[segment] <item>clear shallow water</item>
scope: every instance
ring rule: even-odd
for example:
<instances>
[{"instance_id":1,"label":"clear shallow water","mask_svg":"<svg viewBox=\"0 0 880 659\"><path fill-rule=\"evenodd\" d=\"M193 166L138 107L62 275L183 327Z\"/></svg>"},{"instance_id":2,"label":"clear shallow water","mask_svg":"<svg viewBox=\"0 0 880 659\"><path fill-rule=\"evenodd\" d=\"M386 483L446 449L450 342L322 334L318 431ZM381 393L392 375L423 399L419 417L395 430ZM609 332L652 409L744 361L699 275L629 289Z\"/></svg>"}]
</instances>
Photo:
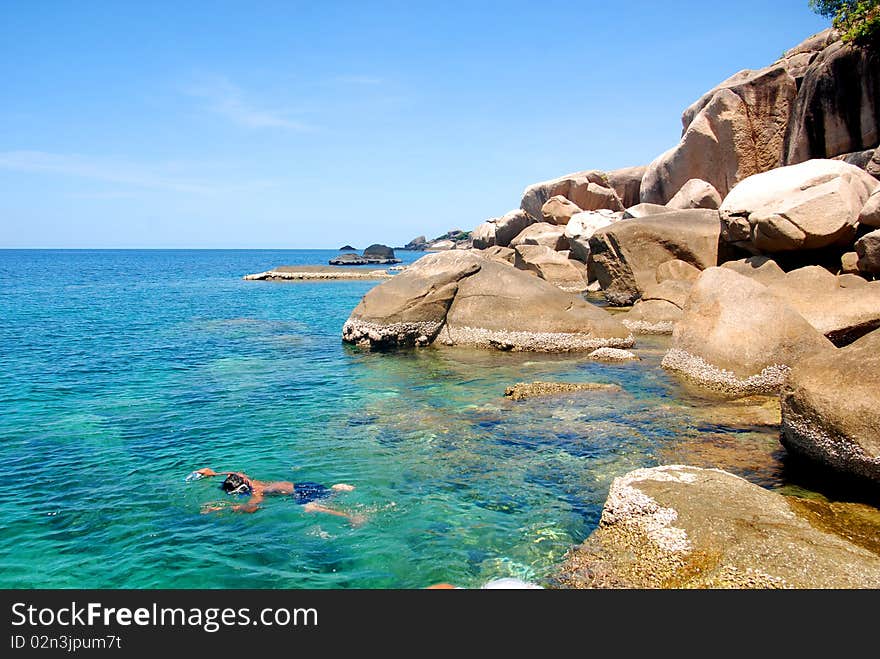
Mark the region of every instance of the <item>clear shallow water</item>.
<instances>
[{"instance_id":1,"label":"clear shallow water","mask_svg":"<svg viewBox=\"0 0 880 659\"><path fill-rule=\"evenodd\" d=\"M725 467L770 487L784 482L775 428L705 415L706 402L693 397L658 367L665 340L648 338L637 345L643 362L611 367L579 357L435 348L372 354L340 343L341 325L373 282L246 283L241 276L283 264L325 263L336 251L292 251L0 251L0 456L7 481L3 491L4 532L0 537L0 587L176 587L259 588L420 587L442 581L471 587L502 575L542 580L570 547L594 529L611 479L637 467L678 461ZM204 466L245 471L256 478L351 483L358 489L335 497L331 505L367 516L357 528L340 518L306 512L289 500L269 498L257 514L200 514L201 504L223 499L216 479L185 483L187 473ZM623 392L594 392L520 402L503 399L506 385L535 380L617 382ZM421 254L399 254L408 263Z\"/></svg>"}]
</instances>

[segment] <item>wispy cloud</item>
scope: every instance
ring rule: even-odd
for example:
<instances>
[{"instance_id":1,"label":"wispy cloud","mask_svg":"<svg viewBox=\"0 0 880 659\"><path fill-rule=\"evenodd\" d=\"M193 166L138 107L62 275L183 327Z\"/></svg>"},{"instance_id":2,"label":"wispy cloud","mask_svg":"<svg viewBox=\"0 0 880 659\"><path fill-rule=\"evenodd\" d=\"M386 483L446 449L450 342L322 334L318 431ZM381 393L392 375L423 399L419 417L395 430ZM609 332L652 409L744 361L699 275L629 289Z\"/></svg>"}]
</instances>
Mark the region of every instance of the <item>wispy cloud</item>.
<instances>
[{"instance_id":1,"label":"wispy cloud","mask_svg":"<svg viewBox=\"0 0 880 659\"><path fill-rule=\"evenodd\" d=\"M216 188L199 181L182 179L168 174L161 166L114 161L107 159L68 154L61 154L38 151L8 151L0 153L0 169L24 172L58 174L145 188L168 190L179 192L205 194L214 192Z\"/></svg>"},{"instance_id":2,"label":"wispy cloud","mask_svg":"<svg viewBox=\"0 0 880 659\"><path fill-rule=\"evenodd\" d=\"M187 86L184 90L187 94L204 100L209 110L245 127L252 128L274 128L297 132L310 132L316 128L312 125L294 118L289 110L261 106L248 99L242 89L223 76L215 76L194 85Z\"/></svg>"}]
</instances>

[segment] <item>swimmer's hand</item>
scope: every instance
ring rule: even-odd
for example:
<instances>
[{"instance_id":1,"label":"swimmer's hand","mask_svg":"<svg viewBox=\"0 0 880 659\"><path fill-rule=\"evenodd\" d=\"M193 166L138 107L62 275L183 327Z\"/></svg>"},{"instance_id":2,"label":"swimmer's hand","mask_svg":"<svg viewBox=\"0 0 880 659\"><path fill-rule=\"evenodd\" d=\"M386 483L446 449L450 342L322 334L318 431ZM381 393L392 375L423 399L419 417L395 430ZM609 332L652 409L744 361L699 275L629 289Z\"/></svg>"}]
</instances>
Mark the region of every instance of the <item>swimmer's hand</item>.
<instances>
[{"instance_id":1,"label":"swimmer's hand","mask_svg":"<svg viewBox=\"0 0 880 659\"><path fill-rule=\"evenodd\" d=\"M344 492L349 492L354 490L355 488L354 486L344 483L339 483L331 486L331 490L335 491Z\"/></svg>"},{"instance_id":2,"label":"swimmer's hand","mask_svg":"<svg viewBox=\"0 0 880 659\"><path fill-rule=\"evenodd\" d=\"M189 482L193 481L198 480L204 477L204 475L198 471L193 471L185 477L185 482Z\"/></svg>"},{"instance_id":3,"label":"swimmer's hand","mask_svg":"<svg viewBox=\"0 0 880 659\"><path fill-rule=\"evenodd\" d=\"M228 506L221 504L206 504L201 507L200 514L208 514L213 512L217 512L225 510Z\"/></svg>"}]
</instances>

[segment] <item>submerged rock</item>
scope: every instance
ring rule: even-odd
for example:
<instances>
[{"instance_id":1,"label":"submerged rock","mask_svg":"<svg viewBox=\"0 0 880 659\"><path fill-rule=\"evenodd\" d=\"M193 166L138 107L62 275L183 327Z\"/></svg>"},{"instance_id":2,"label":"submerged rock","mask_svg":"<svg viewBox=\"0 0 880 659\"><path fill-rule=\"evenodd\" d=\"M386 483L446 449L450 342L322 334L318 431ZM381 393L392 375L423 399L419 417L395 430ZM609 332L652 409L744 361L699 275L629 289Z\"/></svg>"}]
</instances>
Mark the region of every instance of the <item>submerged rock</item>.
<instances>
[{"instance_id":1,"label":"submerged rock","mask_svg":"<svg viewBox=\"0 0 880 659\"><path fill-rule=\"evenodd\" d=\"M684 466L662 466L649 469L639 469L614 480L602 512L599 528L580 546L570 553L555 580L561 586L578 588L880 588L880 556L837 535L817 528L794 511L789 499L724 471Z\"/></svg>"},{"instance_id":2,"label":"submerged rock","mask_svg":"<svg viewBox=\"0 0 880 659\"><path fill-rule=\"evenodd\" d=\"M614 384L590 383L546 382L537 381L530 383L520 382L511 387L507 387L504 395L514 400L522 400L530 398L567 393L586 391L621 391L620 387Z\"/></svg>"},{"instance_id":3,"label":"submerged rock","mask_svg":"<svg viewBox=\"0 0 880 659\"><path fill-rule=\"evenodd\" d=\"M639 361L640 357L629 351L616 348L600 348L591 352L587 355L589 359L606 362L616 362Z\"/></svg>"},{"instance_id":4,"label":"submerged rock","mask_svg":"<svg viewBox=\"0 0 880 659\"><path fill-rule=\"evenodd\" d=\"M876 330L843 349L820 353L802 361L793 368L783 387L781 395L782 411L781 441L787 449L840 472L856 475L880 483L880 376L880 330Z\"/></svg>"}]
</instances>

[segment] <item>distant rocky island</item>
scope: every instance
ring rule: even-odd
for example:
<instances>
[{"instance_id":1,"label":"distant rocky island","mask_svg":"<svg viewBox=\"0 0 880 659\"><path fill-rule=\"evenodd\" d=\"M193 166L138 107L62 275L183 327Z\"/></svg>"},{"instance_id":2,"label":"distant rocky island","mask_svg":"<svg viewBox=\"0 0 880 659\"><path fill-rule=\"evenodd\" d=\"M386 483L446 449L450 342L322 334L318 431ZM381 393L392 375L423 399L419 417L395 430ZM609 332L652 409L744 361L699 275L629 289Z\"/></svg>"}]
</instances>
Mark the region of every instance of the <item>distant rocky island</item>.
<instances>
[{"instance_id":1,"label":"distant rocky island","mask_svg":"<svg viewBox=\"0 0 880 659\"><path fill-rule=\"evenodd\" d=\"M379 244L373 244L366 248L362 255L347 253L342 254L329 260L329 265L338 266L355 266L379 264L394 264L401 263L401 259L396 258L393 248ZM343 250L352 248L344 247Z\"/></svg>"},{"instance_id":2,"label":"distant rocky island","mask_svg":"<svg viewBox=\"0 0 880 659\"><path fill-rule=\"evenodd\" d=\"M423 235L415 238L400 249L414 251L442 251L456 249L468 249L472 247L472 239L471 232L458 229L454 229L430 241Z\"/></svg>"},{"instance_id":3,"label":"distant rocky island","mask_svg":"<svg viewBox=\"0 0 880 659\"><path fill-rule=\"evenodd\" d=\"M706 93L683 112L681 141L646 165L606 171L590 169L527 186L517 208L480 224L471 232L454 231L430 243L421 235L405 247L433 252L366 294L342 328L342 340L367 348L440 345L555 352L638 349L642 334L670 335L662 367L705 395L749 405L751 400L772 401L780 407L779 442L789 454L860 491L880 493L880 81L880 54L875 47L844 43L833 29L808 38L765 69L740 71ZM841 522L842 510L772 493L723 471L668 464L615 478L597 532L568 556L557 580L565 587L880 587L880 524L865 536ZM604 305L595 304L590 290L604 297Z\"/></svg>"}]
</instances>

